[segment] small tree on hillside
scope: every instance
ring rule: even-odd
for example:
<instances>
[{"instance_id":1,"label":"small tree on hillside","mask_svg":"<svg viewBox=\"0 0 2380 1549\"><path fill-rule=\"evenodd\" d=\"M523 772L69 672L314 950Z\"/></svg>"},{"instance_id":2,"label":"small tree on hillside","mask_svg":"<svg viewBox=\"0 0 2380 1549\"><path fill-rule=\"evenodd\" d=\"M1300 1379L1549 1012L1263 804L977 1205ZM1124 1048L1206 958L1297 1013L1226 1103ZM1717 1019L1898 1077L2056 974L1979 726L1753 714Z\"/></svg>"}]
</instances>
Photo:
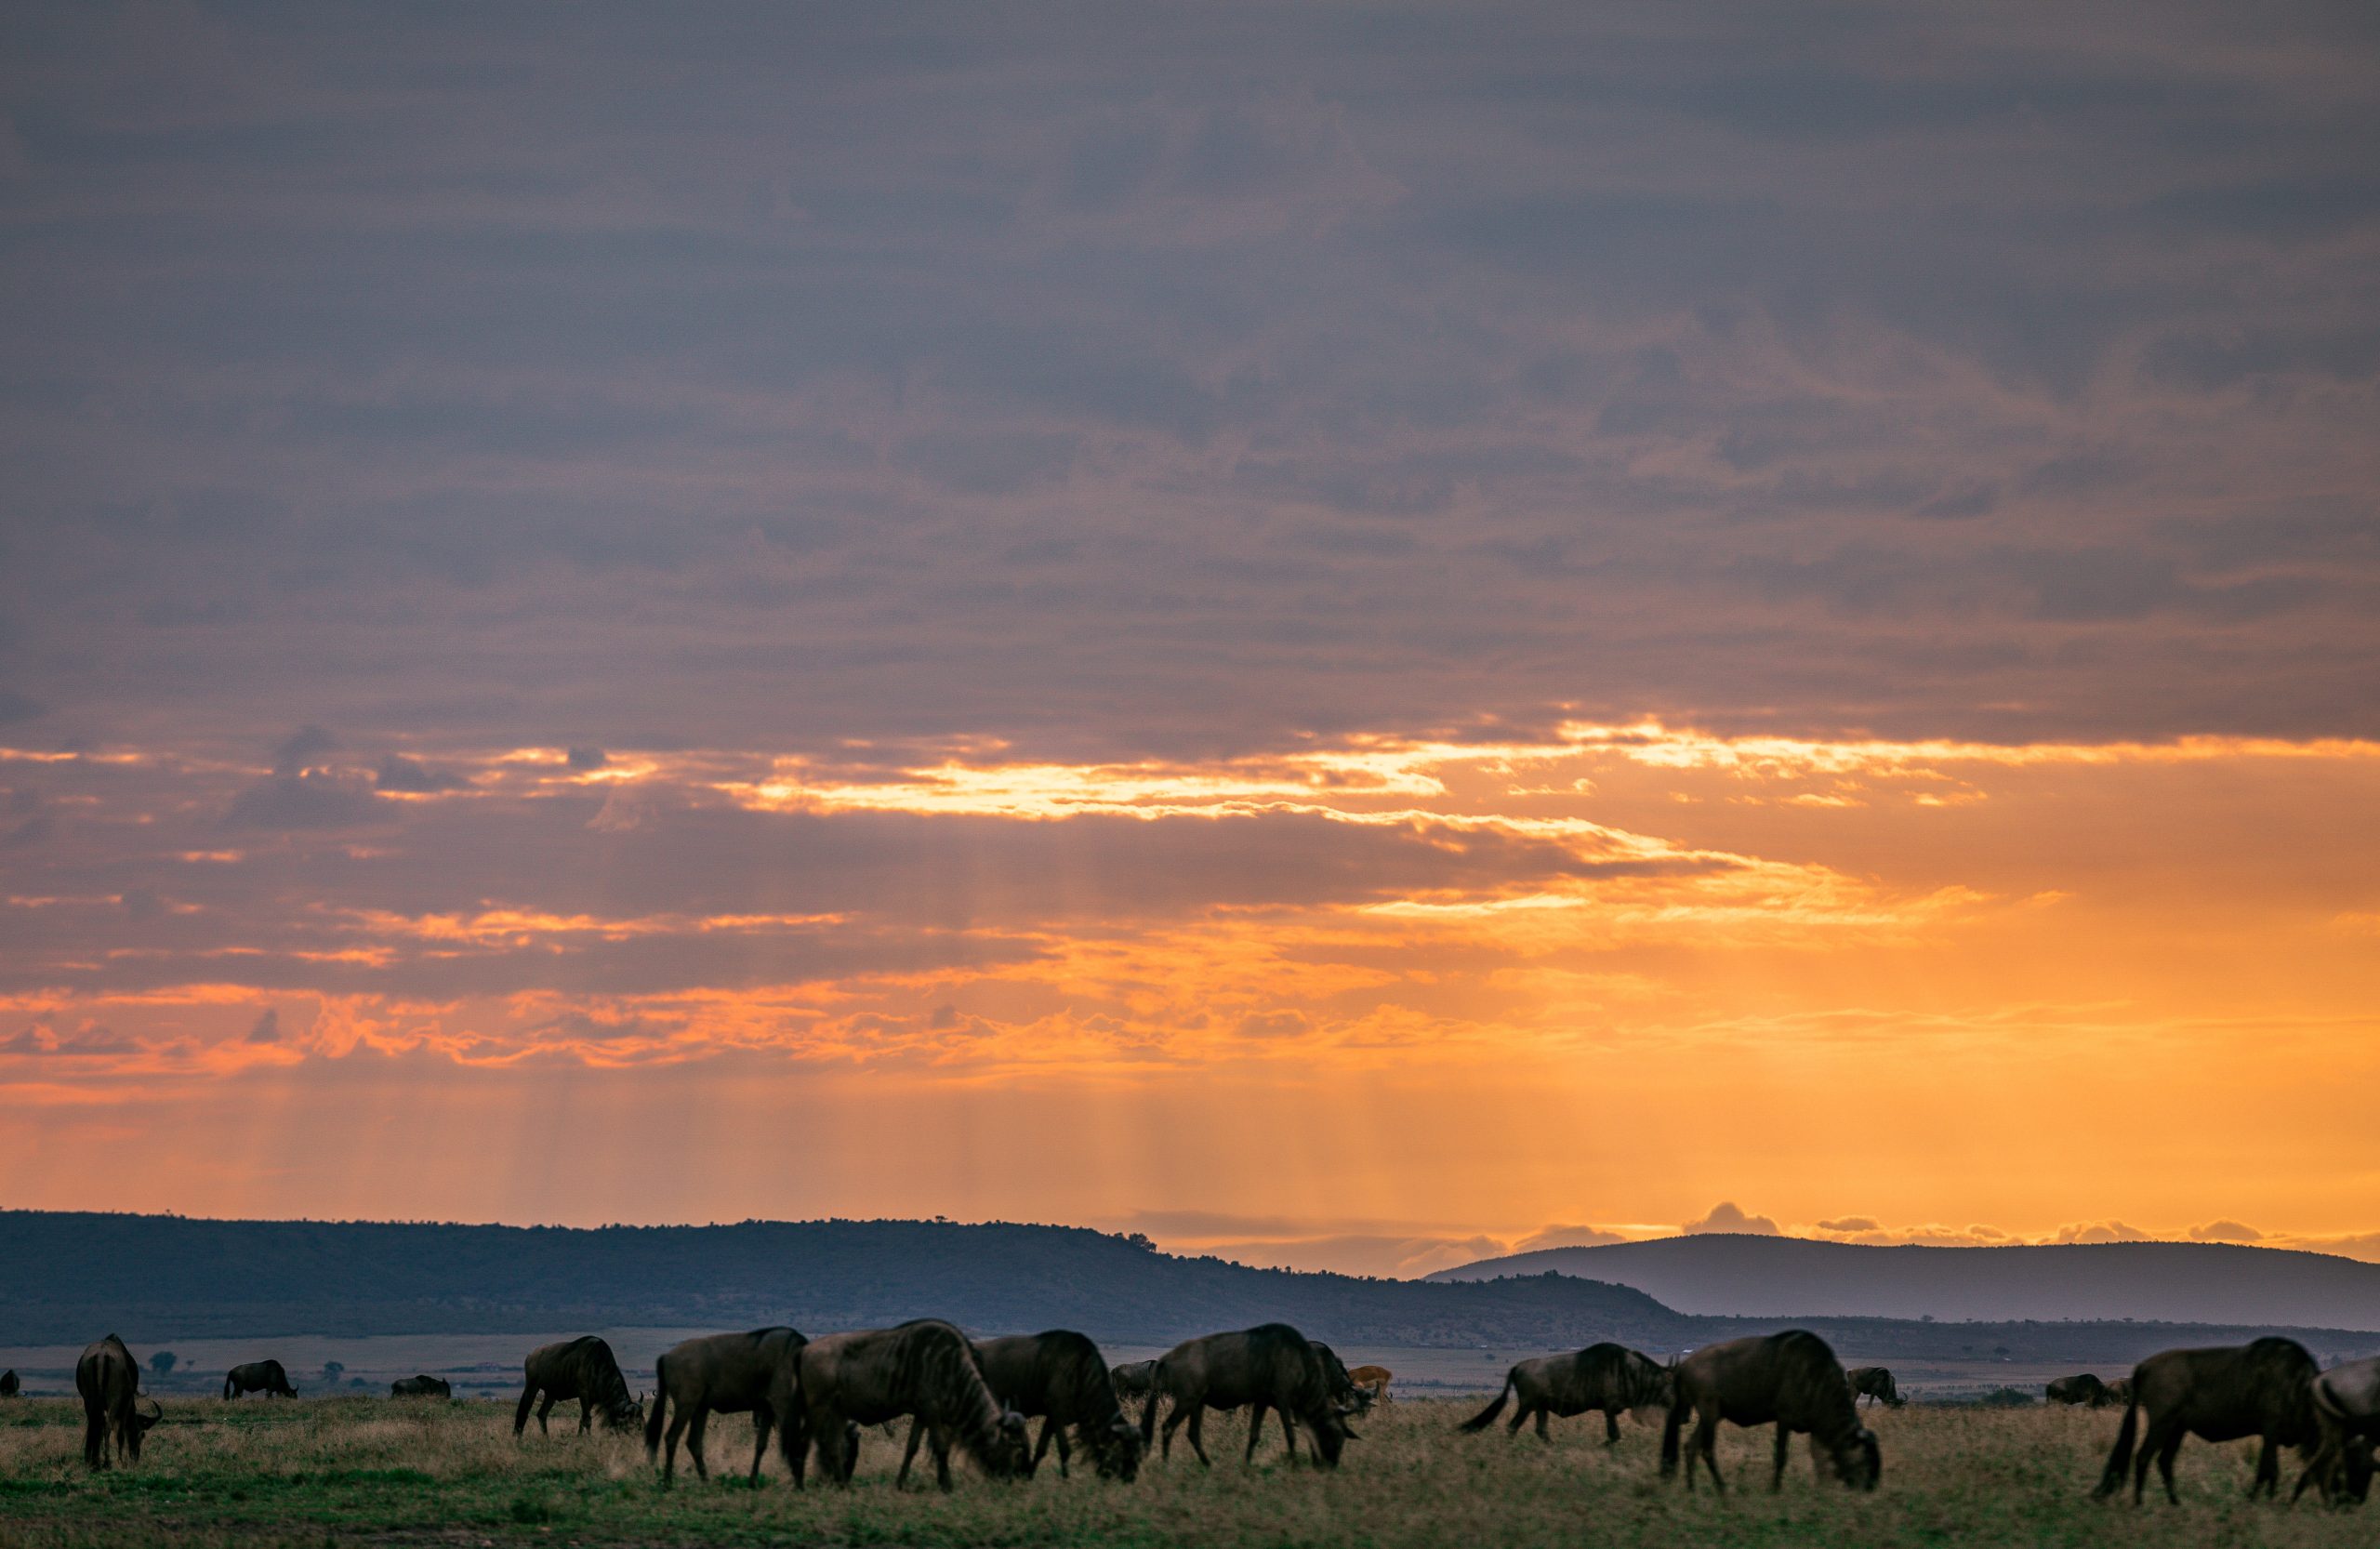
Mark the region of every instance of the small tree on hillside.
<instances>
[{"instance_id":1,"label":"small tree on hillside","mask_svg":"<svg viewBox=\"0 0 2380 1549\"><path fill-rule=\"evenodd\" d=\"M323 1380L325 1385L337 1385L345 1370L343 1363L336 1360L330 1360L325 1362L323 1368Z\"/></svg>"},{"instance_id":2,"label":"small tree on hillside","mask_svg":"<svg viewBox=\"0 0 2380 1549\"><path fill-rule=\"evenodd\" d=\"M161 1376L169 1374L178 1364L178 1357L173 1352L161 1350L153 1354L150 1361L151 1370Z\"/></svg>"}]
</instances>

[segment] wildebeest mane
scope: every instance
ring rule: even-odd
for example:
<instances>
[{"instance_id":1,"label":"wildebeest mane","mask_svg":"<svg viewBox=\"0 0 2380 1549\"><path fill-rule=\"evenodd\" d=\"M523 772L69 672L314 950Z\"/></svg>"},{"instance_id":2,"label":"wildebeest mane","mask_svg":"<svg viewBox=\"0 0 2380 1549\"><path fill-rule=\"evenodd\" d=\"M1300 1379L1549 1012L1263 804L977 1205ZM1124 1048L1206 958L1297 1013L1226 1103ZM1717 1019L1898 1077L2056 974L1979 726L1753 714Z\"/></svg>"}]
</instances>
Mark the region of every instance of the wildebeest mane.
<instances>
[{"instance_id":1,"label":"wildebeest mane","mask_svg":"<svg viewBox=\"0 0 2380 1549\"><path fill-rule=\"evenodd\" d=\"M998 1476L1006 1470L1001 1446L1003 1410L985 1382L964 1336L939 1320L922 1319L901 1325L896 1370L897 1391L909 1395L921 1410L927 1407L955 1431L962 1446L987 1474Z\"/></svg>"}]
</instances>

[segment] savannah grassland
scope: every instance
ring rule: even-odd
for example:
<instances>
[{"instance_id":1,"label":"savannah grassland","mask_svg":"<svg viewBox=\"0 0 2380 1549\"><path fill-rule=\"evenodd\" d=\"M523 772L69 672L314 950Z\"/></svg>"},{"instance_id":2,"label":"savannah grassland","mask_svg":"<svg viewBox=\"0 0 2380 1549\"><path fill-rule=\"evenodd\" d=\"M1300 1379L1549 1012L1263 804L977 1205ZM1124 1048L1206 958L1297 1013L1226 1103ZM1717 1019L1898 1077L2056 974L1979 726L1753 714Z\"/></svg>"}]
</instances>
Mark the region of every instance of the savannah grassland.
<instances>
[{"instance_id":1,"label":"savannah grassland","mask_svg":"<svg viewBox=\"0 0 2380 1549\"><path fill-rule=\"evenodd\" d=\"M1724 1431L1720 1457L1735 1489L1724 1500L1657 1480L1658 1430L1631 1424L1608 1453L1582 1422L1557 1423L1554 1443L1454 1431L1477 1401L1408 1400L1365 1419L1339 1473L1283 1465L1274 1426L1253 1469L1238 1462L1238 1417L1210 1416L1210 1472L1182 1448L1128 1486L1057 1477L1054 1462L1035 1480L1004 1487L962 1470L955 1495L892 1488L899 1446L870 1430L854 1488L792 1492L773 1456L760 1489L720 1480L749 1461L750 1429L743 1417L713 1417L708 1450L715 1477L662 1489L637 1436L575 1434L575 1406L556 1410L553 1437L512 1439L509 1406L347 1398L287 1403L170 1400L139 1465L94 1476L80 1462L80 1407L70 1399L22 1400L0 1410L0 1546L454 1543L1358 1546L1789 1545L2370 1545L2380 1527L2373 1513L2246 1503L2247 1450L2188 1444L2181 1459L2182 1507L2096 1504L2087 1499L2117 1423L2112 1413L1911 1407L1873 1415L1887 1462L1882 1490L1865 1498L1814 1481L1806 1450L1797 1443L1781 1497L1765 1489L1769 1432Z\"/></svg>"}]
</instances>

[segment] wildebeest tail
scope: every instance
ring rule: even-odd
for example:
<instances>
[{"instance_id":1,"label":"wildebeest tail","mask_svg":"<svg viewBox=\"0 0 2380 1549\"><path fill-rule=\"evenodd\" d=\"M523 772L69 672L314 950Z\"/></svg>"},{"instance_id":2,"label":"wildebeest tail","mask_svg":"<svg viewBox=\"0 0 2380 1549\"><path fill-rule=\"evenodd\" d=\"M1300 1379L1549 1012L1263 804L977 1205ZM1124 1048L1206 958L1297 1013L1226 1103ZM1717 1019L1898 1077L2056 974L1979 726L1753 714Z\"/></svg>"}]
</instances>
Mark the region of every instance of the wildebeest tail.
<instances>
[{"instance_id":1,"label":"wildebeest tail","mask_svg":"<svg viewBox=\"0 0 2380 1549\"><path fill-rule=\"evenodd\" d=\"M1502 1387L1494 1400L1481 1412L1462 1423L1461 1429L1466 1432L1477 1432L1485 1429L1496 1420L1502 1411L1514 1390L1514 1383L1513 1375L1509 1372Z\"/></svg>"},{"instance_id":2,"label":"wildebeest tail","mask_svg":"<svg viewBox=\"0 0 2380 1549\"><path fill-rule=\"evenodd\" d=\"M234 1391L234 1380L228 1372L223 1384L222 1396L225 1400L232 1399Z\"/></svg>"},{"instance_id":3,"label":"wildebeest tail","mask_svg":"<svg viewBox=\"0 0 2380 1549\"><path fill-rule=\"evenodd\" d=\"M2130 1470L2137 1436L2137 1426L2140 1405L2136 1395L2127 1406L2115 1445L2094 1495L2095 1499L2109 1497L2120 1491Z\"/></svg>"},{"instance_id":4,"label":"wildebeest tail","mask_svg":"<svg viewBox=\"0 0 2380 1549\"><path fill-rule=\"evenodd\" d=\"M1154 1444L1157 1421L1157 1413L1167 1396L1168 1362L1162 1357L1152 1365L1149 1374L1149 1384L1144 1400L1141 1426L1141 1433L1144 1450Z\"/></svg>"},{"instance_id":5,"label":"wildebeest tail","mask_svg":"<svg viewBox=\"0 0 2380 1549\"><path fill-rule=\"evenodd\" d=\"M649 1463L657 1456L664 1428L664 1419L669 1397L668 1355L656 1357L654 1390L650 1412L647 1417L644 1438Z\"/></svg>"}]
</instances>

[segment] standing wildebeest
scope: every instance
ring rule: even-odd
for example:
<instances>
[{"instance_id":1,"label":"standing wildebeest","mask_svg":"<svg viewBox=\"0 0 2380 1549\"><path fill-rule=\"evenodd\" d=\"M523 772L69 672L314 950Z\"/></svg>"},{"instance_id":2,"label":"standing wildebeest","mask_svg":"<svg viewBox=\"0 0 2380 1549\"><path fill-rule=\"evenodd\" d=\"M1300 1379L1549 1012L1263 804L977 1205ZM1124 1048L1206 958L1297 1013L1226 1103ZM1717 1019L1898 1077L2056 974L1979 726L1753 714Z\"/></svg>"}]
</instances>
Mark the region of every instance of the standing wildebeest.
<instances>
[{"instance_id":1,"label":"standing wildebeest","mask_svg":"<svg viewBox=\"0 0 2380 1549\"><path fill-rule=\"evenodd\" d=\"M599 1409L612 1429L631 1429L642 1417L641 1407L631 1396L609 1344L599 1337L590 1335L538 1347L524 1362L524 1387L516 1410L515 1436L522 1436L535 1402L541 1435L548 1435L548 1414L557 1402L575 1398L581 1402L580 1434L587 1434Z\"/></svg>"},{"instance_id":2,"label":"standing wildebeest","mask_svg":"<svg viewBox=\"0 0 2380 1549\"><path fill-rule=\"evenodd\" d=\"M391 1384L391 1398L412 1397L416 1397L452 1399L452 1385L445 1381L427 1374L418 1374L410 1378L395 1380Z\"/></svg>"},{"instance_id":3,"label":"standing wildebeest","mask_svg":"<svg viewBox=\"0 0 2380 1549\"><path fill-rule=\"evenodd\" d=\"M828 1335L804 1344L795 1364L810 1436L830 1478L848 1486L856 1464L857 1447L846 1425L881 1423L907 1414L924 1421L941 1489L950 1490L949 1453L954 1439L962 1445L989 1476L1008 1479L1022 1472L1026 1458L1025 1419L1004 1409L992 1391L964 1334L945 1321L920 1318L891 1329ZM835 1438L842 1438L841 1457L829 1456Z\"/></svg>"},{"instance_id":4,"label":"standing wildebeest","mask_svg":"<svg viewBox=\"0 0 2380 1549\"><path fill-rule=\"evenodd\" d=\"M1119 1398L1148 1398L1156 1362L1150 1359L1118 1364L1111 1369L1110 1375L1116 1392Z\"/></svg>"},{"instance_id":5,"label":"standing wildebeest","mask_svg":"<svg viewBox=\"0 0 2380 1549\"><path fill-rule=\"evenodd\" d=\"M20 1392L20 1379L12 1368L0 1373L0 1398L7 1398L18 1397Z\"/></svg>"},{"instance_id":6,"label":"standing wildebeest","mask_svg":"<svg viewBox=\"0 0 2380 1549\"><path fill-rule=\"evenodd\" d=\"M656 1358L656 1389L644 1430L649 1462L663 1448L665 1417L673 1404L678 1414L666 1432L665 1484L674 1481L675 1456L682 1434L698 1477L707 1480L704 1438L707 1417L712 1411L754 1414L755 1448L748 1479L757 1484L773 1424L782 1423L789 1429L787 1455L800 1455L803 1417L798 1409L779 1415L771 1397L782 1370L796 1361L807 1340L790 1327L776 1326L686 1341Z\"/></svg>"},{"instance_id":7,"label":"standing wildebeest","mask_svg":"<svg viewBox=\"0 0 2380 1549\"><path fill-rule=\"evenodd\" d=\"M1495 1421L1510 1397L1518 1400L1508 1429L1514 1436L1533 1414L1540 1439L1550 1441L1548 1416L1566 1418L1601 1410L1606 1426L1606 1445L1617 1445L1620 1436L1617 1416L1622 1411L1667 1405L1671 1397L1671 1371L1639 1352L1606 1341L1570 1354L1523 1360L1511 1368L1495 1401L1461 1426L1467 1432L1482 1431Z\"/></svg>"},{"instance_id":8,"label":"standing wildebeest","mask_svg":"<svg viewBox=\"0 0 2380 1549\"><path fill-rule=\"evenodd\" d=\"M222 1397L227 1401L251 1392L262 1392L269 1397L296 1397L298 1391L289 1384L284 1369L276 1358L236 1366L228 1372L223 1386Z\"/></svg>"},{"instance_id":9,"label":"standing wildebeest","mask_svg":"<svg viewBox=\"0 0 2380 1549\"><path fill-rule=\"evenodd\" d=\"M1906 1401L1899 1394L1889 1369L1872 1366L1853 1369L1845 1374L1850 1392L1856 1403L1861 1397L1882 1401L1891 1408L1902 1407Z\"/></svg>"},{"instance_id":10,"label":"standing wildebeest","mask_svg":"<svg viewBox=\"0 0 2380 1549\"><path fill-rule=\"evenodd\" d=\"M2049 1402L2066 1405L2086 1405L2095 1410L2104 1407L2109 1400L2109 1387L2092 1373L2086 1372L2055 1380L2046 1384L2045 1391Z\"/></svg>"},{"instance_id":11,"label":"standing wildebeest","mask_svg":"<svg viewBox=\"0 0 2380 1549\"><path fill-rule=\"evenodd\" d=\"M162 1407L150 1399L152 1413L139 1412L139 1367L121 1339L112 1333L86 1347L77 1361L76 1386L85 1407L86 1422L85 1454L86 1464L95 1469L108 1468L107 1445L112 1436L118 1459L137 1463L145 1432L162 1418Z\"/></svg>"},{"instance_id":12,"label":"standing wildebeest","mask_svg":"<svg viewBox=\"0 0 2380 1549\"><path fill-rule=\"evenodd\" d=\"M1873 1490L1881 1476L1881 1452L1874 1434L1860 1424L1844 1370L1825 1341L1805 1330L1730 1341L1699 1349L1673 1369L1674 1391L1663 1435L1661 1474L1665 1479L1676 1472L1681 1427L1689 1411L1699 1416L1697 1429L1687 1447L1686 1478L1691 1490L1696 1456L1699 1456L1717 1489L1726 1489L1715 1463L1715 1434L1721 1419L1745 1426L1777 1424L1772 1490L1780 1489L1792 1432L1808 1432L1814 1463L1831 1462L1838 1478L1847 1486Z\"/></svg>"},{"instance_id":13,"label":"standing wildebeest","mask_svg":"<svg viewBox=\"0 0 2380 1549\"><path fill-rule=\"evenodd\" d=\"M1353 1369L1349 1373L1350 1380L1357 1388L1369 1394L1369 1403L1386 1403L1389 1399L1389 1387L1393 1378L1392 1370L1378 1365L1368 1364Z\"/></svg>"},{"instance_id":14,"label":"standing wildebeest","mask_svg":"<svg viewBox=\"0 0 2380 1549\"><path fill-rule=\"evenodd\" d=\"M1355 1436L1344 1424L1344 1410L1331 1400L1329 1373L1313 1345L1291 1326L1275 1323L1186 1341L1157 1360L1141 1428L1144 1450L1155 1439L1158 1412L1170 1397L1175 1407L1164 1428L1164 1454L1169 1456L1171 1435L1187 1418L1189 1443L1203 1466L1210 1463L1202 1444L1202 1419L1205 1409L1228 1410L1250 1406L1247 1460L1252 1461L1266 1407L1277 1409L1288 1435L1289 1461L1296 1461L1296 1434L1291 1416L1306 1423L1317 1463L1336 1467L1345 1441Z\"/></svg>"},{"instance_id":15,"label":"standing wildebeest","mask_svg":"<svg viewBox=\"0 0 2380 1549\"><path fill-rule=\"evenodd\" d=\"M2134 1368L2131 1395L2116 1443L2094 1498L2118 1493L2130 1467L2135 1503L2141 1499L2151 1457L2155 1458L2170 1502L2179 1504L2173 1476L2174 1460L2185 1436L2193 1434L2214 1443L2257 1436L2263 1442L2250 1494L2278 1492L2278 1448L2294 1445L2310 1458L2318 1440L2311 1389L2319 1367L2309 1353L2294 1341L2268 1335L2243 1346L2169 1350L2150 1357ZM2149 1417L2135 1467L2135 1443L2143 1409Z\"/></svg>"},{"instance_id":16,"label":"standing wildebeest","mask_svg":"<svg viewBox=\"0 0 2380 1549\"><path fill-rule=\"evenodd\" d=\"M1029 1477L1055 1441L1063 1477L1068 1476L1069 1450L1065 1431L1073 1426L1102 1477L1131 1481L1136 1476L1141 1449L1138 1432L1122 1412L1112 1379L1095 1344L1087 1336L1067 1330L972 1342L980 1370L1002 1408L1026 1418L1046 1417L1041 1435L1024 1471ZM926 1429L922 1419L913 1419L897 1484L905 1480Z\"/></svg>"},{"instance_id":17,"label":"standing wildebeest","mask_svg":"<svg viewBox=\"0 0 2380 1549\"><path fill-rule=\"evenodd\" d=\"M2367 1497L2375 1461L2372 1441L2380 1436L2380 1356L2341 1365L2317 1376L2310 1391L2320 1445L2293 1490L2293 1503L2312 1482L2327 1504L2335 1495L2359 1503Z\"/></svg>"}]
</instances>

